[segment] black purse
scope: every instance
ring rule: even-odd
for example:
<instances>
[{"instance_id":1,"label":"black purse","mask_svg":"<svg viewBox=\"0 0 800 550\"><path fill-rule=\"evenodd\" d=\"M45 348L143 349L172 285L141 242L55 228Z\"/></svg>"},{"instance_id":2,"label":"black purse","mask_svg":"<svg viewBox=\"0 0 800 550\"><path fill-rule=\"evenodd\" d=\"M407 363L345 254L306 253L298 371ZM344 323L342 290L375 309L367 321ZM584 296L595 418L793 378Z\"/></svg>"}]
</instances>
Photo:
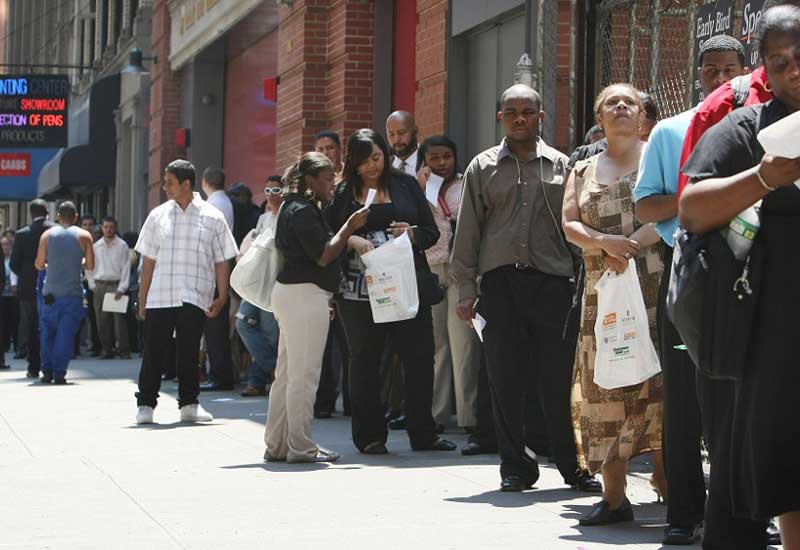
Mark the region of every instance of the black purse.
<instances>
[{"instance_id":1,"label":"black purse","mask_svg":"<svg viewBox=\"0 0 800 550\"><path fill-rule=\"evenodd\" d=\"M763 248L757 234L748 257L744 261L736 260L720 230L701 235L689 233L680 228L676 234L667 301L667 313L680 335L695 366L708 378L723 380L742 380L746 366L751 331L755 317L764 260Z\"/></svg>"},{"instance_id":2,"label":"black purse","mask_svg":"<svg viewBox=\"0 0 800 550\"><path fill-rule=\"evenodd\" d=\"M445 290L437 275L428 269L416 270L419 302L422 306L431 306L436 305L443 301L445 296Z\"/></svg>"}]
</instances>

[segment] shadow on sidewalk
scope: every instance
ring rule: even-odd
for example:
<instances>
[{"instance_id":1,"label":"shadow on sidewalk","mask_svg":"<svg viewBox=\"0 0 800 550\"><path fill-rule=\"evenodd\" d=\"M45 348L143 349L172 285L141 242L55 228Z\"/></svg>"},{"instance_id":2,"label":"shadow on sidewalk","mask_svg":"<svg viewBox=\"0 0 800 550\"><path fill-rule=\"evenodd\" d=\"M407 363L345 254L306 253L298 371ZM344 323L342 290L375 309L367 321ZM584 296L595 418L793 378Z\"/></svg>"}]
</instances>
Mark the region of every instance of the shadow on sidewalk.
<instances>
[{"instance_id":1,"label":"shadow on sidewalk","mask_svg":"<svg viewBox=\"0 0 800 550\"><path fill-rule=\"evenodd\" d=\"M500 508L519 508L531 506L540 503L547 503L562 502L578 498L585 498L585 494L567 488L561 489L554 489L538 490L534 489L520 493L503 492L498 489L466 497L455 497L444 499L449 502L472 504L488 504Z\"/></svg>"}]
</instances>

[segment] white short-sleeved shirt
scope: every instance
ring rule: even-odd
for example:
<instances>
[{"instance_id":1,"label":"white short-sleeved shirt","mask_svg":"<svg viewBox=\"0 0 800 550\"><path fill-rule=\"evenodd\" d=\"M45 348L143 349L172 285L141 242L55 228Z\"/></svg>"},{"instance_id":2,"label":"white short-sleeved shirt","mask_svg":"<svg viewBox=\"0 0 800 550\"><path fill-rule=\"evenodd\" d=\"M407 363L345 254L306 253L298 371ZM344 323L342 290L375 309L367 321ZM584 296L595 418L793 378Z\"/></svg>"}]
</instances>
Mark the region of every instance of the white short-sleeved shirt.
<instances>
[{"instance_id":1,"label":"white short-sleeved shirt","mask_svg":"<svg viewBox=\"0 0 800 550\"><path fill-rule=\"evenodd\" d=\"M146 303L147 309L180 307L186 302L205 310L209 308L213 300L215 284L215 264L234 258L238 253L236 243L222 213L216 208L200 198L196 192L192 201L184 211L174 200L170 200L151 211L142 228L135 250L144 256L155 259L155 268Z\"/></svg>"},{"instance_id":2,"label":"white short-sleeved shirt","mask_svg":"<svg viewBox=\"0 0 800 550\"><path fill-rule=\"evenodd\" d=\"M229 229L233 232L234 222L234 212L231 200L223 190L217 190L208 196L207 202L221 211L227 224Z\"/></svg>"}]
</instances>

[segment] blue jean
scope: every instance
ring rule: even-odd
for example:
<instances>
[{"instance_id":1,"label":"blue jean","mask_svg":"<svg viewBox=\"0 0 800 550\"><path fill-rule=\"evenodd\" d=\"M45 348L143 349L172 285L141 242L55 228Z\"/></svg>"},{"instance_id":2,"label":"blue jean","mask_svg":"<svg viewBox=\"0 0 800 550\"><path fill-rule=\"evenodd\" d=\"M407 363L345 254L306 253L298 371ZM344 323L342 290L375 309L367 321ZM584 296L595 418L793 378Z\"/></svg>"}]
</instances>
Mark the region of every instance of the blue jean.
<instances>
[{"instance_id":1,"label":"blue jean","mask_svg":"<svg viewBox=\"0 0 800 550\"><path fill-rule=\"evenodd\" d=\"M261 309L246 301L242 301L237 315L236 328L244 344L253 358L253 362L250 368L248 385L261 388L268 384L270 380L270 374L275 370L277 361L279 332L277 321L272 313Z\"/></svg>"},{"instance_id":2,"label":"blue jean","mask_svg":"<svg viewBox=\"0 0 800 550\"><path fill-rule=\"evenodd\" d=\"M41 367L42 373L49 374L57 378L65 376L69 362L73 356L75 336L80 328L81 322L86 315L86 310L83 305L83 297L79 295L56 298L52 304L42 304L42 309L40 315Z\"/></svg>"}]
</instances>

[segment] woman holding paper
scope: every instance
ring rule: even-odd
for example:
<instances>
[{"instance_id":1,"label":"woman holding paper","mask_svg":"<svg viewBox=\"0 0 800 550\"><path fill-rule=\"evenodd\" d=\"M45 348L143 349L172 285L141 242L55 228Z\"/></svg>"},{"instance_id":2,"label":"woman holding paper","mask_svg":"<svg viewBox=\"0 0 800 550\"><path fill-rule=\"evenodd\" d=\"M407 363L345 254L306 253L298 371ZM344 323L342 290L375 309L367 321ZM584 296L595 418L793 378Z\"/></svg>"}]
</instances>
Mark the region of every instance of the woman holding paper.
<instances>
[{"instance_id":1,"label":"woman holding paper","mask_svg":"<svg viewBox=\"0 0 800 550\"><path fill-rule=\"evenodd\" d=\"M769 103L735 110L703 136L682 170L691 182L682 193L679 208L680 222L688 232L705 233L724 228L740 213L761 199L760 227L753 241L747 275L756 303L746 356L749 362L739 381L720 381L698 376L698 388L712 466L706 510L704 548L733 548L747 550L766 547L764 531L768 518L778 516L784 550L800 549L800 470L797 466L800 449L800 425L796 420L796 403L800 388L800 373L797 356L797 306L800 302L798 230L800 226L800 162L797 138L800 126L800 7L785 5L766 10L755 33L774 99ZM759 131L769 135L769 139L759 139Z\"/></svg>"},{"instance_id":2,"label":"woman holding paper","mask_svg":"<svg viewBox=\"0 0 800 550\"><path fill-rule=\"evenodd\" d=\"M602 525L633 520L633 509L625 494L627 466L630 458L654 450L656 467L651 482L658 494L666 494L666 482L661 461L661 442L663 407L662 374L635 385L613 389L603 389L594 382L595 357L597 350L595 336L598 296L595 286L607 269L620 273L628 269L629 259L634 259L654 341L657 297L662 268L657 245L659 238L652 225L643 225L635 219L632 198L643 144L637 133L644 108L637 90L625 83L607 87L600 93L595 103L596 121L605 130L609 150L599 155L577 163L566 184L562 213L566 239L581 248L585 267L585 279L580 330L576 358L572 399L573 417L580 466L592 472L602 471L604 491L602 500L580 519L580 525Z\"/></svg>"},{"instance_id":3,"label":"woman holding paper","mask_svg":"<svg viewBox=\"0 0 800 550\"><path fill-rule=\"evenodd\" d=\"M463 191L462 175L458 171L457 149L455 143L443 134L428 137L419 148L418 161L418 182L424 191L440 234L438 242L426 251L428 263L446 289L445 299L432 308L435 350L434 361L433 412L438 429L443 429L449 417L451 408L451 393L455 388L455 395L458 427L467 428L475 427L477 423L477 409L478 375L481 349L476 333L458 317L457 310L458 300L457 289L452 280L450 272L450 254Z\"/></svg>"},{"instance_id":4,"label":"woman holding paper","mask_svg":"<svg viewBox=\"0 0 800 550\"><path fill-rule=\"evenodd\" d=\"M423 192L415 179L392 169L389 162L390 154L385 141L380 135L368 128L356 131L349 139L342 184L337 188L332 205L325 212L326 218L334 229L343 225L351 213L368 205L370 212L366 225L349 238L347 256L344 264L346 284L337 303L337 310L343 322L351 351L350 384L353 441L359 450L367 454L386 454L387 430L380 393L381 389L380 362L387 336L391 335L405 372L405 399L408 433L412 450L455 450L455 444L437 437L432 413L433 363L434 350L431 306L440 290L432 275L424 252L438 241L440 235ZM407 232L412 244L420 301L417 317L408 320L386 323L374 323L365 276L365 268L360 256L403 234Z\"/></svg>"},{"instance_id":5,"label":"woman holding paper","mask_svg":"<svg viewBox=\"0 0 800 550\"><path fill-rule=\"evenodd\" d=\"M337 259L347 244L348 238L366 222L369 211L365 208L355 209L333 235L316 204L329 202L334 188L334 166L324 154L313 152L304 154L297 163L289 168L284 177L284 183L293 191L286 196L277 220L275 243L284 260L272 293L272 305L280 330L275 378L270 391L265 437L266 447L265 460L301 463L337 461L339 454L320 448L311 438L311 423L330 318L329 306L333 293L339 289L341 272Z\"/></svg>"}]
</instances>

